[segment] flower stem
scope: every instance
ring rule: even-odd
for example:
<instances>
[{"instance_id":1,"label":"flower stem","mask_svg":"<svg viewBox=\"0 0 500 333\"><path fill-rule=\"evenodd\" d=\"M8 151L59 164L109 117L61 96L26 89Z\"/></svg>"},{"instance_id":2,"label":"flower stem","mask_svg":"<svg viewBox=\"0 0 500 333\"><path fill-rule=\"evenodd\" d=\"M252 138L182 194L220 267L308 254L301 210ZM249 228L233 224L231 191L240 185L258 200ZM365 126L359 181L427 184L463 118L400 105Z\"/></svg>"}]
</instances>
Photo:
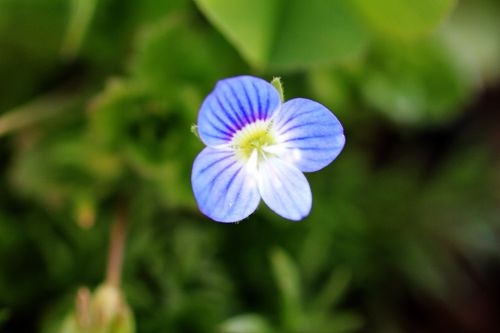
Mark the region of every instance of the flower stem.
<instances>
[{"instance_id":1,"label":"flower stem","mask_svg":"<svg viewBox=\"0 0 500 333\"><path fill-rule=\"evenodd\" d=\"M110 241L108 253L108 258L106 278L106 283L115 287L120 287L124 250L127 227L127 210L122 204L116 209L113 225L111 226Z\"/></svg>"},{"instance_id":2,"label":"flower stem","mask_svg":"<svg viewBox=\"0 0 500 333\"><path fill-rule=\"evenodd\" d=\"M37 98L23 105L14 108L4 113L0 116L0 137L23 128L37 123L52 117L56 116L81 102L84 99L77 93L59 92L50 93Z\"/></svg>"}]
</instances>

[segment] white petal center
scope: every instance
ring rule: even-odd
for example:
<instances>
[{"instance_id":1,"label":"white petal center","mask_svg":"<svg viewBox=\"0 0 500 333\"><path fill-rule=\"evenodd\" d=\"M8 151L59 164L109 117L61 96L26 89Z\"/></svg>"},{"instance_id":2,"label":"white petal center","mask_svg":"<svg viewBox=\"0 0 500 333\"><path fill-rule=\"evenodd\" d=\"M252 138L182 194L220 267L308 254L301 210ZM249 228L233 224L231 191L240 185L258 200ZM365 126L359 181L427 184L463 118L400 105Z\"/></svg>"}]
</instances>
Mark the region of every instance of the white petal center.
<instances>
[{"instance_id":1,"label":"white petal center","mask_svg":"<svg viewBox=\"0 0 500 333\"><path fill-rule=\"evenodd\" d=\"M233 137L229 145L237 152L237 156L247 164L249 168L257 171L259 162L271 155L275 154L273 151L277 146L278 141L272 127L272 121L257 121L246 126L237 132Z\"/></svg>"}]
</instances>

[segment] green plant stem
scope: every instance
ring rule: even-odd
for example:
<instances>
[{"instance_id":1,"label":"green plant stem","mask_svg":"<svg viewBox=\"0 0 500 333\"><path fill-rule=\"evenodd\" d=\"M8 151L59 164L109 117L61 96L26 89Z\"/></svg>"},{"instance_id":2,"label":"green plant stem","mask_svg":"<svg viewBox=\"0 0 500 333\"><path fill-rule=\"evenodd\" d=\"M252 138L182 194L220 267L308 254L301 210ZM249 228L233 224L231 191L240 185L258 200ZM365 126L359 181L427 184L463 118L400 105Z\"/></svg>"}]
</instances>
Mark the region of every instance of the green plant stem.
<instances>
[{"instance_id":1,"label":"green plant stem","mask_svg":"<svg viewBox=\"0 0 500 333\"><path fill-rule=\"evenodd\" d=\"M127 213L125 207L119 206L116 211L114 221L111 227L110 240L108 255L107 271L106 276L106 283L119 288L121 281L121 276L127 228Z\"/></svg>"},{"instance_id":2,"label":"green plant stem","mask_svg":"<svg viewBox=\"0 0 500 333\"><path fill-rule=\"evenodd\" d=\"M69 108L79 103L84 99L77 93L69 93L55 92L40 97L23 105L19 106L4 113L0 117L0 137L7 134L57 115L63 112Z\"/></svg>"},{"instance_id":3,"label":"green plant stem","mask_svg":"<svg viewBox=\"0 0 500 333\"><path fill-rule=\"evenodd\" d=\"M61 55L65 58L71 60L76 57L79 51L87 32L88 31L94 15L98 0L73 0L70 19L64 40L61 49Z\"/></svg>"}]
</instances>

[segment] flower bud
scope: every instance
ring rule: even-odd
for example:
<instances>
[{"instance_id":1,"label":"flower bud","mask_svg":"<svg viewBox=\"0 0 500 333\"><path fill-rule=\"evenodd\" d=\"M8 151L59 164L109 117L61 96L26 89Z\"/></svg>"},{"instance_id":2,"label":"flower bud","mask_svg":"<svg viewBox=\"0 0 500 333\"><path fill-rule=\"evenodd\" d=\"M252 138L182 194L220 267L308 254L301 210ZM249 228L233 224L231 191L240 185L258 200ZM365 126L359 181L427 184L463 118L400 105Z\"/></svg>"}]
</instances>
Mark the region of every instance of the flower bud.
<instances>
[{"instance_id":1,"label":"flower bud","mask_svg":"<svg viewBox=\"0 0 500 333\"><path fill-rule=\"evenodd\" d=\"M108 284L103 284L97 288L92 296L87 288L80 288L77 294L76 301L76 311L68 316L61 327L60 333L131 333L135 332L135 327L133 315L125 300L121 291L118 287Z\"/></svg>"}]
</instances>

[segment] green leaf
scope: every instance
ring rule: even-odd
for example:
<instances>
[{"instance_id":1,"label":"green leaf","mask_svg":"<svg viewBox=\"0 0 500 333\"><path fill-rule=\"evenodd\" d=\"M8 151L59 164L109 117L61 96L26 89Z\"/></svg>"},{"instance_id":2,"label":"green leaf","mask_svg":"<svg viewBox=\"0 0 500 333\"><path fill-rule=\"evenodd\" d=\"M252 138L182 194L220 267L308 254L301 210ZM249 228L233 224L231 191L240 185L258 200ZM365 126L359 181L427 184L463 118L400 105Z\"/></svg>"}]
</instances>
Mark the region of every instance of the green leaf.
<instances>
[{"instance_id":1,"label":"green leaf","mask_svg":"<svg viewBox=\"0 0 500 333\"><path fill-rule=\"evenodd\" d=\"M279 248L275 248L271 253L271 264L273 272L277 285L281 292L283 300L283 307L282 311L283 319L283 324L288 328L295 328L301 323L302 319L301 303L300 299L301 295L301 288L298 268L293 260L286 252Z\"/></svg>"},{"instance_id":2,"label":"green leaf","mask_svg":"<svg viewBox=\"0 0 500 333\"><path fill-rule=\"evenodd\" d=\"M274 275L276 281L278 286L282 293L284 298L291 301L298 303L300 291L300 286L298 269L292 259L281 249L278 248L271 252L271 262Z\"/></svg>"},{"instance_id":3,"label":"green leaf","mask_svg":"<svg viewBox=\"0 0 500 333\"><path fill-rule=\"evenodd\" d=\"M261 316L256 314L243 314L230 318L220 325L219 330L222 333L269 333L274 332L267 320Z\"/></svg>"},{"instance_id":4,"label":"green leaf","mask_svg":"<svg viewBox=\"0 0 500 333\"><path fill-rule=\"evenodd\" d=\"M199 7L209 19L239 51L246 60L254 66L260 68L268 68L292 69L320 63L330 63L345 60L358 55L363 50L367 40L364 30L359 26L349 6L343 0L333 0L329 1L317 0L304 1L296 0L285 1L275 0L195 0Z\"/></svg>"},{"instance_id":5,"label":"green leaf","mask_svg":"<svg viewBox=\"0 0 500 333\"><path fill-rule=\"evenodd\" d=\"M63 56L69 59L73 59L77 54L88 30L90 25L96 8L97 0L72 0L72 8L67 31L61 50Z\"/></svg>"},{"instance_id":6,"label":"green leaf","mask_svg":"<svg viewBox=\"0 0 500 333\"><path fill-rule=\"evenodd\" d=\"M0 3L0 45L2 49L2 53L0 59L4 59L11 52L15 53L19 57L23 57L17 60L29 60L36 59L40 61L52 60L57 57L61 39L63 34L69 8L68 0L48 0L44 1L36 0L2 0Z\"/></svg>"},{"instance_id":7,"label":"green leaf","mask_svg":"<svg viewBox=\"0 0 500 333\"><path fill-rule=\"evenodd\" d=\"M378 45L370 61L371 65L359 78L363 95L370 106L383 113L396 122L407 124L441 123L453 118L461 111L460 105L468 99L472 92L473 80L463 68L457 62L456 56L438 39L420 41L416 43L386 43Z\"/></svg>"},{"instance_id":8,"label":"green leaf","mask_svg":"<svg viewBox=\"0 0 500 333\"><path fill-rule=\"evenodd\" d=\"M500 75L500 37L500 2L496 1L482 0L474 1L463 1L459 4L452 17L447 21L442 30L445 38L451 46L455 53L461 60L464 67L469 68L471 72L478 76L478 84L485 84L494 83Z\"/></svg>"},{"instance_id":9,"label":"green leaf","mask_svg":"<svg viewBox=\"0 0 500 333\"><path fill-rule=\"evenodd\" d=\"M363 319L358 314L350 312L344 312L340 313L335 313L332 317L325 326L328 328L323 332L337 333L354 332L358 332L363 325Z\"/></svg>"},{"instance_id":10,"label":"green leaf","mask_svg":"<svg viewBox=\"0 0 500 333\"><path fill-rule=\"evenodd\" d=\"M1 308L0 311L0 328L3 324L10 316L9 310L6 308Z\"/></svg>"},{"instance_id":11,"label":"green leaf","mask_svg":"<svg viewBox=\"0 0 500 333\"><path fill-rule=\"evenodd\" d=\"M308 81L310 89L314 92L314 99L328 107L335 112L336 116L345 121L350 121L354 116L350 110L352 104L354 99L351 82L351 76L356 75L355 71L358 70L358 66L352 69L339 66L334 67L330 66L320 66L308 72Z\"/></svg>"},{"instance_id":12,"label":"green leaf","mask_svg":"<svg viewBox=\"0 0 500 333\"><path fill-rule=\"evenodd\" d=\"M336 269L331 275L324 286L321 292L318 296L314 304L320 309L327 309L338 304L346 292L348 288L351 279L351 275L349 271L342 269Z\"/></svg>"},{"instance_id":13,"label":"green leaf","mask_svg":"<svg viewBox=\"0 0 500 333\"><path fill-rule=\"evenodd\" d=\"M68 0L0 0L0 78L7 78L0 82L0 112L25 101L46 88L47 75L57 66L59 57L60 44L65 28L69 6Z\"/></svg>"},{"instance_id":14,"label":"green leaf","mask_svg":"<svg viewBox=\"0 0 500 333\"><path fill-rule=\"evenodd\" d=\"M165 101L155 98L140 85L130 80L115 79L110 81L102 92L94 98L89 111L89 120L88 137L90 144L103 153L111 158L118 158L127 169L143 180L151 181L151 186L161 192L161 196L167 204L181 203L191 203L193 199L189 183L189 177L192 161L199 148L199 142L188 136L191 118L185 115L185 110L166 106ZM129 174L125 179L130 180L136 179Z\"/></svg>"},{"instance_id":15,"label":"green leaf","mask_svg":"<svg viewBox=\"0 0 500 333\"><path fill-rule=\"evenodd\" d=\"M164 18L147 26L137 37L135 51L131 59L130 70L135 83L144 87L147 91L170 105L188 109L190 119L194 118L206 92L213 88L214 82L222 77L232 76L241 71L241 61L225 40L213 31L194 28L194 23L188 15L168 15Z\"/></svg>"},{"instance_id":16,"label":"green leaf","mask_svg":"<svg viewBox=\"0 0 500 333\"><path fill-rule=\"evenodd\" d=\"M454 0L421 0L417 1L409 0L381 0L377 1L369 0L354 0L352 3L368 26L383 37L388 38L416 38L429 33L439 25L445 16L449 13L456 1Z\"/></svg>"}]
</instances>

